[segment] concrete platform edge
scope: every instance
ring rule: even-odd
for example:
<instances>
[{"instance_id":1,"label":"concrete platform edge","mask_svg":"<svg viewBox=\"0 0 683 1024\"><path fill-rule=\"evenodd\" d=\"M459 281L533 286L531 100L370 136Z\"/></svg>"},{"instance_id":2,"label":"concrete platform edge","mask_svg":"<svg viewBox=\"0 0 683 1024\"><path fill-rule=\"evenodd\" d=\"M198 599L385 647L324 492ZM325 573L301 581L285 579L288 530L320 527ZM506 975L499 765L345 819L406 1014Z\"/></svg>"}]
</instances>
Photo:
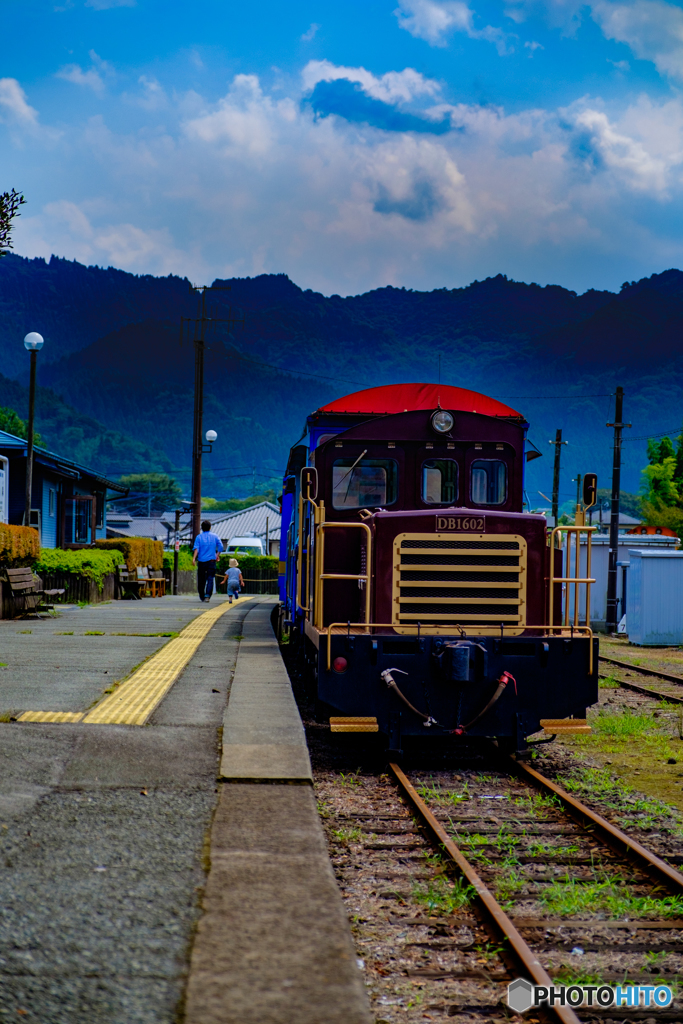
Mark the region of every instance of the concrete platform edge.
<instances>
[{"instance_id":1,"label":"concrete platform edge","mask_svg":"<svg viewBox=\"0 0 683 1024\"><path fill-rule=\"evenodd\" d=\"M372 1019L363 974L358 965L349 922L334 875L316 805L305 735L290 687L291 704L282 685L276 685L271 694L289 730L298 722L307 772L301 775L301 759L294 775L279 779L268 775L281 753L277 744L224 744L221 775L226 783L221 787L211 833L210 852L211 865L193 949L186 993L184 1024L371 1024ZM245 637L267 640L273 683L282 684L286 674L269 620L270 604L254 608L242 626ZM250 715L258 714L258 704L241 698L248 697L249 646L238 657L233 687L238 684L233 710L244 728L248 704ZM254 760L261 749L266 760L263 770L254 772ZM252 648L262 668L263 646L260 642ZM224 721L229 723L233 690ZM247 762L251 761L251 777L246 778Z\"/></svg>"}]
</instances>

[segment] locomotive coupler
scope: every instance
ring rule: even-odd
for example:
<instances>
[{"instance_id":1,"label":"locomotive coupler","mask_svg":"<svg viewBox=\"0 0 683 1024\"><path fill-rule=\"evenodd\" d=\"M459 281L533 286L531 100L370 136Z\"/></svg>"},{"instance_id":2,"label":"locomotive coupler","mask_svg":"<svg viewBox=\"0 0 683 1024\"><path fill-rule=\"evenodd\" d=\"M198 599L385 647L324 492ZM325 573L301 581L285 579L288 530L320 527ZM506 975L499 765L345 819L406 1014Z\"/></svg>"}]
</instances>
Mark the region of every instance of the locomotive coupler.
<instances>
[{"instance_id":1,"label":"locomotive coupler","mask_svg":"<svg viewBox=\"0 0 683 1024\"><path fill-rule=\"evenodd\" d=\"M430 715L426 715L414 707L401 691L393 677L392 673L398 673L408 675L406 671L395 668L390 668L381 672L381 677L389 689L393 690L400 700L416 715L423 720L423 725L427 727L440 724Z\"/></svg>"}]
</instances>

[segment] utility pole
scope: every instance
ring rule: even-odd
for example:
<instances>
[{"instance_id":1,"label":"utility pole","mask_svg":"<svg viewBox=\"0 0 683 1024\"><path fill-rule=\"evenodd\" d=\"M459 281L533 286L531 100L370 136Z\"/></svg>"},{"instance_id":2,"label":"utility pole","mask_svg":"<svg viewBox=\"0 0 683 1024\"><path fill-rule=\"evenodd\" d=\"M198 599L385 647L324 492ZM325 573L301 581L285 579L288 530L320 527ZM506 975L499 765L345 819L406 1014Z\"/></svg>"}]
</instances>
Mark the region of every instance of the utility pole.
<instances>
[{"instance_id":1,"label":"utility pole","mask_svg":"<svg viewBox=\"0 0 683 1024\"><path fill-rule=\"evenodd\" d=\"M174 549L173 583L172 591L174 596L178 594L178 571L179 555L180 541L179 537L181 509L175 509L175 526Z\"/></svg>"},{"instance_id":2,"label":"utility pole","mask_svg":"<svg viewBox=\"0 0 683 1024\"><path fill-rule=\"evenodd\" d=\"M238 323L244 324L244 318L240 319L232 316L226 318L208 317L206 309L206 291L226 291L231 289L209 286L190 287L191 293L199 293L197 317L193 318L181 317L181 345L183 338L185 321L194 323L194 337L193 341L195 352L193 437L192 456L192 539L200 533L201 513L202 464L202 455L211 451L211 441L208 447L204 447L202 434L204 377L204 363L206 328L207 324L225 323L231 327Z\"/></svg>"},{"instance_id":3,"label":"utility pole","mask_svg":"<svg viewBox=\"0 0 683 1024\"><path fill-rule=\"evenodd\" d=\"M27 461L25 483L25 502L24 523L27 527L31 525L32 486L34 435L36 372L37 352L42 348L44 341L43 337L36 332L31 332L24 338L24 345L30 354L29 413L28 417L27 446Z\"/></svg>"},{"instance_id":4,"label":"utility pole","mask_svg":"<svg viewBox=\"0 0 683 1024\"><path fill-rule=\"evenodd\" d=\"M581 502L581 490L582 474L578 474L576 479L577 487L577 493L576 504L578 509Z\"/></svg>"},{"instance_id":5,"label":"utility pole","mask_svg":"<svg viewBox=\"0 0 683 1024\"><path fill-rule=\"evenodd\" d=\"M147 513L147 517L151 519L151 490L152 492L151 478L148 482L148 496Z\"/></svg>"},{"instance_id":6,"label":"utility pole","mask_svg":"<svg viewBox=\"0 0 683 1024\"><path fill-rule=\"evenodd\" d=\"M611 511L609 539L609 550L606 625L606 633L616 632L618 623L617 614L617 566L620 490L621 450L622 440L622 428L632 426L623 422L623 387L617 387L616 391L615 414L615 421L606 425L614 428L613 473L612 480Z\"/></svg>"},{"instance_id":7,"label":"utility pole","mask_svg":"<svg viewBox=\"0 0 683 1024\"><path fill-rule=\"evenodd\" d=\"M568 443L562 440L562 430L557 428L555 441L548 442L555 445L552 498L551 509L551 515L554 521L554 526L558 526L559 491L561 446Z\"/></svg>"}]
</instances>

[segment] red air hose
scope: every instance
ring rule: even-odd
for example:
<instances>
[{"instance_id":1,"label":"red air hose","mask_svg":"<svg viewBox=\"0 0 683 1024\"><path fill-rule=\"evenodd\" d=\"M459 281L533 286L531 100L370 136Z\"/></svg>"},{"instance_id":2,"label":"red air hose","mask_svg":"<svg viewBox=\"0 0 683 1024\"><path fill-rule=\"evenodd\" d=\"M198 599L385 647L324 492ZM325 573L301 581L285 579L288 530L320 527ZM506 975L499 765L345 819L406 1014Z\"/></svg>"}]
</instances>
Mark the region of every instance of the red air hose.
<instances>
[{"instance_id":1,"label":"red air hose","mask_svg":"<svg viewBox=\"0 0 683 1024\"><path fill-rule=\"evenodd\" d=\"M456 735L463 735L468 729L485 715L495 704L499 699L509 682L513 682L515 694L517 694L516 680L508 671L504 671L497 681L498 685L494 693L484 708L470 722L465 725L460 725L451 732Z\"/></svg>"}]
</instances>

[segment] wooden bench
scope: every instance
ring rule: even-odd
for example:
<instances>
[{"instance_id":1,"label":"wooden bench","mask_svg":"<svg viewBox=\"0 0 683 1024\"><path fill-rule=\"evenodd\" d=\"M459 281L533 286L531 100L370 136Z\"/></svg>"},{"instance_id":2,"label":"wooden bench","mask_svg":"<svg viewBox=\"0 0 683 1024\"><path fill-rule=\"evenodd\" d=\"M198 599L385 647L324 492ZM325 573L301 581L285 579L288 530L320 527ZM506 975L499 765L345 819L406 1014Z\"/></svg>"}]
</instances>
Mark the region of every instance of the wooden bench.
<instances>
[{"instance_id":1,"label":"wooden bench","mask_svg":"<svg viewBox=\"0 0 683 1024\"><path fill-rule=\"evenodd\" d=\"M5 578L9 587L15 615L19 614L23 616L50 610L55 606L45 600L65 594L65 588L43 590L43 581L28 568L5 569Z\"/></svg>"},{"instance_id":2,"label":"wooden bench","mask_svg":"<svg viewBox=\"0 0 683 1024\"><path fill-rule=\"evenodd\" d=\"M154 570L152 566L148 566L149 578L154 581L156 592L158 593L152 595L161 597L165 596L167 582L163 572L163 570Z\"/></svg>"},{"instance_id":3,"label":"wooden bench","mask_svg":"<svg viewBox=\"0 0 683 1024\"><path fill-rule=\"evenodd\" d=\"M144 584L144 595L148 593L152 598L163 596L165 591L165 579L162 572L159 574L161 578L155 575L151 575L156 571L147 566L136 567L137 580Z\"/></svg>"},{"instance_id":4,"label":"wooden bench","mask_svg":"<svg viewBox=\"0 0 683 1024\"><path fill-rule=\"evenodd\" d=\"M121 599L142 600L142 595L141 591L145 589L145 582L129 571L126 564L117 566L117 574L118 578L119 592Z\"/></svg>"}]
</instances>

